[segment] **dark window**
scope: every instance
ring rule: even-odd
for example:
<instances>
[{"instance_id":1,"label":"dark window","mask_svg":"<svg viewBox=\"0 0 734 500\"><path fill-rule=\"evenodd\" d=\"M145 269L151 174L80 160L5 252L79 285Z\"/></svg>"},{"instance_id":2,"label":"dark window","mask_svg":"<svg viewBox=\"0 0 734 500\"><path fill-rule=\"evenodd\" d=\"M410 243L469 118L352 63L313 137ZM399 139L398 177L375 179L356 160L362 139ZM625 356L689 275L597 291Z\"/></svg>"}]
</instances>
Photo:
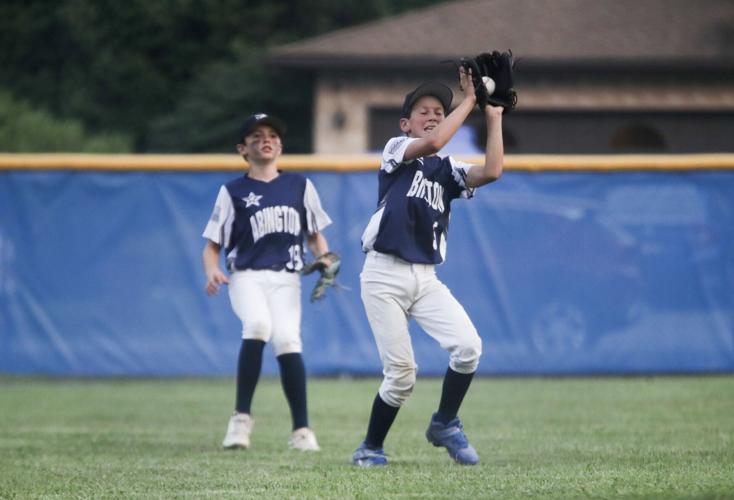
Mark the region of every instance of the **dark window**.
<instances>
[{"instance_id":1,"label":"dark window","mask_svg":"<svg viewBox=\"0 0 734 500\"><path fill-rule=\"evenodd\" d=\"M368 151L381 153L386 143L390 138L398 136L402 134L399 124L401 112L399 108L378 108L377 107L369 109L368 139Z\"/></svg>"},{"instance_id":2,"label":"dark window","mask_svg":"<svg viewBox=\"0 0 734 500\"><path fill-rule=\"evenodd\" d=\"M467 121L474 131L474 144L480 152L484 152L486 145L486 123L483 118L476 119L473 114ZM503 123L503 137L504 151L507 153L517 153L519 148L517 137L513 130L513 128Z\"/></svg>"},{"instance_id":3,"label":"dark window","mask_svg":"<svg viewBox=\"0 0 734 500\"><path fill-rule=\"evenodd\" d=\"M503 118L505 152L509 154L604 154L627 153L682 153L731 152L734 133L734 115L731 111L713 112L671 112L557 111L526 111L518 109ZM399 127L400 110L395 108L372 108L369 115L369 152L381 152L387 139L401 134ZM487 133L484 118L476 109L468 118L466 124L475 131L471 140L479 152L483 151Z\"/></svg>"},{"instance_id":4,"label":"dark window","mask_svg":"<svg viewBox=\"0 0 734 500\"><path fill-rule=\"evenodd\" d=\"M618 128L613 134L611 138L610 145L613 151L618 152L637 152L652 153L665 152L668 148L665 140L661 133L654 128L644 124L630 124Z\"/></svg>"}]
</instances>

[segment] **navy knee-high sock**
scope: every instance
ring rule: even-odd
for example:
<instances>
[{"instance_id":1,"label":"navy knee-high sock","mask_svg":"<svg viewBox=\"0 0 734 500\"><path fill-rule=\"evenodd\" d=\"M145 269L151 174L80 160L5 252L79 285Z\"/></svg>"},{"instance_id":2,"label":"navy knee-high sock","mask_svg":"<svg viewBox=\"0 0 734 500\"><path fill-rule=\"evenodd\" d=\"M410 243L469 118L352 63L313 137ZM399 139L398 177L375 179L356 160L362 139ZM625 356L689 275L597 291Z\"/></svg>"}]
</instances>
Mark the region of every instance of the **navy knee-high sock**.
<instances>
[{"instance_id":1,"label":"navy knee-high sock","mask_svg":"<svg viewBox=\"0 0 734 500\"><path fill-rule=\"evenodd\" d=\"M281 380L282 386L288 402L291 411L293 426L293 430L309 426L307 408L305 367L301 353L287 353L277 357L280 368Z\"/></svg>"},{"instance_id":2,"label":"navy knee-high sock","mask_svg":"<svg viewBox=\"0 0 734 500\"><path fill-rule=\"evenodd\" d=\"M374 399L369 422L367 434L365 441L368 447L373 448L382 448L387 434L397 415L399 408L391 406L384 402L378 393Z\"/></svg>"},{"instance_id":3,"label":"navy knee-high sock","mask_svg":"<svg viewBox=\"0 0 734 500\"><path fill-rule=\"evenodd\" d=\"M262 363L262 355L265 342L259 340L247 339L243 339L239 353L237 379L236 398L235 410L240 413L251 413L251 404L255 389L259 379Z\"/></svg>"},{"instance_id":4,"label":"navy knee-high sock","mask_svg":"<svg viewBox=\"0 0 734 500\"><path fill-rule=\"evenodd\" d=\"M462 374L455 371L449 367L446 372L443 382L442 393L437 414L438 420L445 424L457 416L459 409L471 383L474 373L466 374Z\"/></svg>"}]
</instances>

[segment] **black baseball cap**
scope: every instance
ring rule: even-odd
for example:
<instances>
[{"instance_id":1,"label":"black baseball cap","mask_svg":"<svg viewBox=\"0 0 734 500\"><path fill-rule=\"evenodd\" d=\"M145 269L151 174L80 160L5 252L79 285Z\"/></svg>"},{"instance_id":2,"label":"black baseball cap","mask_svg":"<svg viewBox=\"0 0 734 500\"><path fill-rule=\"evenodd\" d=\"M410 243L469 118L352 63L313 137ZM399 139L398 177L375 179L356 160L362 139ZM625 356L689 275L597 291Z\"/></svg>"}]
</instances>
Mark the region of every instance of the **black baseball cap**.
<instances>
[{"instance_id":1,"label":"black baseball cap","mask_svg":"<svg viewBox=\"0 0 734 500\"><path fill-rule=\"evenodd\" d=\"M286 130L285 124L279 119L273 116L262 113L257 113L248 117L241 126L239 131L239 135L237 139L238 143L243 143L243 139L258 125L267 125L273 128L282 139Z\"/></svg>"},{"instance_id":2,"label":"black baseball cap","mask_svg":"<svg viewBox=\"0 0 734 500\"><path fill-rule=\"evenodd\" d=\"M402 118L409 118L413 106L418 99L427 95L432 96L438 99L444 108L444 113L449 114L451 104L453 96L452 90L447 86L438 82L428 82L420 85L414 90L406 95L402 109Z\"/></svg>"}]
</instances>

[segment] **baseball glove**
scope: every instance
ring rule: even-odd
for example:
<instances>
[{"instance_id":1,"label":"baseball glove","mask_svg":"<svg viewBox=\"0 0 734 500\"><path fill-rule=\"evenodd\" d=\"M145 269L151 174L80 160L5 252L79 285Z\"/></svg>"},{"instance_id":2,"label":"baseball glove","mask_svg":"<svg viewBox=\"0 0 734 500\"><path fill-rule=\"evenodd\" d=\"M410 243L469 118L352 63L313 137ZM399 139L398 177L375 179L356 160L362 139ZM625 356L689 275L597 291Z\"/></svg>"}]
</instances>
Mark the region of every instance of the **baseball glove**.
<instances>
[{"instance_id":1,"label":"baseball glove","mask_svg":"<svg viewBox=\"0 0 734 500\"><path fill-rule=\"evenodd\" d=\"M514 80L513 75L515 63L513 53L509 50L505 52L494 51L490 53L486 52L472 58L462 58L459 64L465 68L472 68L472 78L480 111L488 104L505 107L505 113L510 113L517 105L517 94L514 88ZM495 84L495 90L490 94L485 86L483 77L491 78Z\"/></svg>"},{"instance_id":2,"label":"baseball glove","mask_svg":"<svg viewBox=\"0 0 734 500\"><path fill-rule=\"evenodd\" d=\"M336 276L340 269L340 259L339 255L333 252L327 252L312 262L304 266L301 272L305 275L311 274L315 271L320 271L320 276L310 296L310 301L314 302L323 298L328 287L336 287ZM327 259L331 263L327 264Z\"/></svg>"}]
</instances>

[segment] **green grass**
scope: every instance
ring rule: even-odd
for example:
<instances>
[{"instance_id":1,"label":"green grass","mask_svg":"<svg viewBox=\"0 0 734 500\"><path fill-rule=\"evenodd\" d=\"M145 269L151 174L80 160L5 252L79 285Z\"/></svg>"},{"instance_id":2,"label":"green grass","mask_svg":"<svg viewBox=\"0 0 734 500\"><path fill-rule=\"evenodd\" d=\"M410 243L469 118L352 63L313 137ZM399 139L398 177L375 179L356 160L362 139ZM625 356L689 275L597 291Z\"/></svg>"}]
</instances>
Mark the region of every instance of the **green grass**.
<instances>
[{"instance_id":1,"label":"green grass","mask_svg":"<svg viewBox=\"0 0 734 500\"><path fill-rule=\"evenodd\" d=\"M364 436L369 409L379 383L378 379L354 380L312 379L308 382L311 420L323 450L320 454L304 454L286 449L291 422L278 379L262 379L255 396L252 447L245 451L226 451L219 449L233 401L234 383L231 379L154 380L64 380L0 377L0 498L468 498L734 498L734 376L705 377L530 379L476 379L460 413L469 437L481 455L481 463L473 468L454 465L444 450L428 445L423 434L440 392L440 380L420 378L411 399L401 411L385 444L392 463L385 469L359 469L348 464L352 452Z\"/></svg>"}]
</instances>

